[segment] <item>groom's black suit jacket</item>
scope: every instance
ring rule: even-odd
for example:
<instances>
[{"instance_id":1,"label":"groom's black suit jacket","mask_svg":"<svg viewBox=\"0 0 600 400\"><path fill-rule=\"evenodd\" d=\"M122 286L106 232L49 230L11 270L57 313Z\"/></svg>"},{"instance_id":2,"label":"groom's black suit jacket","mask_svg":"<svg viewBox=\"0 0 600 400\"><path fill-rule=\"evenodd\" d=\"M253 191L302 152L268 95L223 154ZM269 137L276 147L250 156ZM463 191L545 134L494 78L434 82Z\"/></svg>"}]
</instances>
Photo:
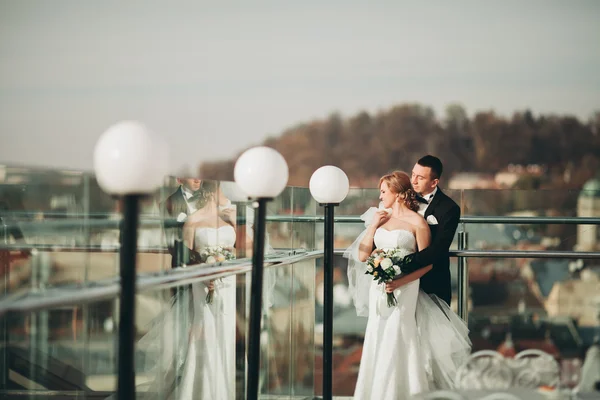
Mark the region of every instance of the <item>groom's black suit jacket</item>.
<instances>
[{"instance_id":1,"label":"groom's black suit jacket","mask_svg":"<svg viewBox=\"0 0 600 400\"><path fill-rule=\"evenodd\" d=\"M432 264L432 270L425 274L420 280L420 288L427 293L436 295L450 305L451 299L451 279L449 265L449 249L457 229L460 218L460 207L450 198L446 195L438 188L437 192L431 201L424 215L426 220L432 214L439 224L435 225L429 224L432 239L429 247L410 256L407 256L407 263L403 267L403 273L409 273Z\"/></svg>"},{"instance_id":2,"label":"groom's black suit jacket","mask_svg":"<svg viewBox=\"0 0 600 400\"><path fill-rule=\"evenodd\" d=\"M181 266L183 264L197 264L201 262L200 254L196 251L187 247L182 240L181 228L167 230L167 236L168 250L172 257L172 261L171 264L173 268ZM189 210L181 185L165 202L165 209L168 216L172 218L176 218L182 213L189 216Z\"/></svg>"}]
</instances>

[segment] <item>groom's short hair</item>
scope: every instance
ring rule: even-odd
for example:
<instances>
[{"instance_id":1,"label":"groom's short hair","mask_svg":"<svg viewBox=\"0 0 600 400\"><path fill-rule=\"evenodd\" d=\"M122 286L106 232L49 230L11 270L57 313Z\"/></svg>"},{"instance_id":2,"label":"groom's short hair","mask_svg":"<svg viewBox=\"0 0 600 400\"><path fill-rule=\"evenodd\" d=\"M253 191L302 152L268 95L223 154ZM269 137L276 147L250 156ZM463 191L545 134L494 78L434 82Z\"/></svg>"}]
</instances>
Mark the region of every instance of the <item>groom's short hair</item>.
<instances>
[{"instance_id":1,"label":"groom's short hair","mask_svg":"<svg viewBox=\"0 0 600 400\"><path fill-rule=\"evenodd\" d=\"M434 156L430 155L426 155L417 161L418 164L424 167L429 167L431 170L431 179L439 179L442 175L443 169L443 165L440 159Z\"/></svg>"}]
</instances>

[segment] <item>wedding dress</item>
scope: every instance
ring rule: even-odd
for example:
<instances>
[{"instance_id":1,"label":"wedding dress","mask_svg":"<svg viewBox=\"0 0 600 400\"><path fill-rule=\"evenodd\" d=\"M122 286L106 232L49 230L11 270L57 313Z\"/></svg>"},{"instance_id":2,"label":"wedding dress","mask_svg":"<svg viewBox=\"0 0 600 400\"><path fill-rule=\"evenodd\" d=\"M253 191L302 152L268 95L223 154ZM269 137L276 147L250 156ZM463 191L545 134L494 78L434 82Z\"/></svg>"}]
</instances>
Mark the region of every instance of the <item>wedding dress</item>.
<instances>
[{"instance_id":1,"label":"wedding dress","mask_svg":"<svg viewBox=\"0 0 600 400\"><path fill-rule=\"evenodd\" d=\"M156 364L149 368L154 379L146 390L138 390L151 394L155 394L157 399L221 399L226 400L235 398L235 385L236 293L235 288L236 276L228 276L214 281L214 291L212 302L207 302L207 282L195 283L182 289L172 300L172 306L158 319L150 330L138 343L138 347L144 355L145 364ZM196 228L194 249L200 253L206 249L221 247L232 249L236 241L236 232L232 226L227 225L217 228Z\"/></svg>"},{"instance_id":2,"label":"wedding dress","mask_svg":"<svg viewBox=\"0 0 600 400\"><path fill-rule=\"evenodd\" d=\"M435 296L431 296L419 290L419 279L394 290L398 305L389 307L383 284L377 284L370 275L365 274L366 264L358 261L358 246L364 236L364 231L343 256L349 258L348 273L351 291L358 314L368 318L359 373L353 399L407 399L418 393L452 387L455 371L469 355L471 346L466 325L444 302ZM375 246L380 249L402 248L408 254L416 251L416 240L412 232L405 230L389 230L377 228L374 238ZM372 208L361 217L368 226L376 210Z\"/></svg>"}]
</instances>

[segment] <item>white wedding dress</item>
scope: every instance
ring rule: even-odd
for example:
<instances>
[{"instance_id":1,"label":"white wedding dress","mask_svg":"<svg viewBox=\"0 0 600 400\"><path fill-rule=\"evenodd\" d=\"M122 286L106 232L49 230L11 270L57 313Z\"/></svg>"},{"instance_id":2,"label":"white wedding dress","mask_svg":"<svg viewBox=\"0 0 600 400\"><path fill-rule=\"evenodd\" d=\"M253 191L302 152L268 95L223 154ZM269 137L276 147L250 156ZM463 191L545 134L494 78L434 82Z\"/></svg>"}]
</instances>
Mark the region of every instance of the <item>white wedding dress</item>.
<instances>
[{"instance_id":1,"label":"white wedding dress","mask_svg":"<svg viewBox=\"0 0 600 400\"><path fill-rule=\"evenodd\" d=\"M375 399L388 400L409 399L413 395L431 390L444 389L453 387L454 373L470 354L471 345L466 325L444 302L435 296L430 296L419 290L419 280L414 281L395 290L397 305L389 308L384 287L365 274L366 265L358 260L358 245L363 238L364 232L344 254L349 260L348 271L351 291L358 314L368 318L359 373L353 399ZM406 250L407 254L415 252L417 247L414 235L410 231L378 228L374 237L375 247L382 249L400 248ZM368 226L376 209L372 209L362 216Z\"/></svg>"},{"instance_id":2,"label":"white wedding dress","mask_svg":"<svg viewBox=\"0 0 600 400\"><path fill-rule=\"evenodd\" d=\"M159 354L159 359L145 361L157 364L152 370L155 378L146 392L157 394L157 398L178 399L220 399L227 400L235 398L235 377L236 303L235 276L229 276L214 281L215 288L212 303L207 303L206 297L208 290L205 283L195 283L182 289L180 294L173 299L172 307L157 321L152 329L139 341L138 346L145 354ZM227 225L217 228L197 228L195 234L194 250L200 252L206 248L220 246L233 250L236 240L236 232L232 226Z\"/></svg>"}]
</instances>

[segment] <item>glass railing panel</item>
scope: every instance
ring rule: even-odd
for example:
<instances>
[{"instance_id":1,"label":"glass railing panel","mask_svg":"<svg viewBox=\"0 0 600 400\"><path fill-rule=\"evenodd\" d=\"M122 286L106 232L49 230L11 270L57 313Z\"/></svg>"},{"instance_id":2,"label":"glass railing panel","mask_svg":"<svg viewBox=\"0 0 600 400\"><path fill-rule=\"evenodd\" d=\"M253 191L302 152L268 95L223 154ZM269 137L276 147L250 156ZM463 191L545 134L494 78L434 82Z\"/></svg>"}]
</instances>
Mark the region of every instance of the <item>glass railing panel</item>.
<instances>
[{"instance_id":1,"label":"glass railing panel","mask_svg":"<svg viewBox=\"0 0 600 400\"><path fill-rule=\"evenodd\" d=\"M223 276L214 274L232 267L209 265L192 267L171 272L175 276L185 273L188 277L211 268L214 278L196 279L189 284L177 288L143 290L136 295L136 387L138 393L155 398L218 398L245 399L246 377L248 373L260 373L260 392L266 395L313 396L315 346L314 341L314 258L290 265L269 267L265 271L265 281L260 371L247 371L246 352L248 309L239 307L242 299L238 296L240 285L249 286L250 279L237 279L245 274ZM117 385L118 301L114 299L77 305L65 305L32 312L9 311L0 322L5 325L2 356L3 362L1 391L8 395L17 388L36 392L52 390L79 392L79 398L91 398L103 393L105 398L113 394ZM83 290L75 287L63 287L61 294L67 301L72 290ZM50 293L41 291L37 293L29 293L28 298L39 297ZM142 282L149 276L145 274L139 278Z\"/></svg>"},{"instance_id":2,"label":"glass railing panel","mask_svg":"<svg viewBox=\"0 0 600 400\"><path fill-rule=\"evenodd\" d=\"M1 319L6 325L3 358L2 391L24 389L39 393L45 391L69 391L78 392L82 395L104 393L109 396L115 387L115 378L117 350L115 317L116 301L101 301L82 305L61 306L30 312L10 312Z\"/></svg>"},{"instance_id":3,"label":"glass railing panel","mask_svg":"<svg viewBox=\"0 0 600 400\"><path fill-rule=\"evenodd\" d=\"M286 187L278 197L267 203L267 217L266 228L268 241L268 245L274 249L292 249L294 245L294 233L292 230L292 223L288 221L281 221L281 217L287 219L293 216L294 210L294 187ZM272 216L279 217L279 219L271 218Z\"/></svg>"},{"instance_id":4,"label":"glass railing panel","mask_svg":"<svg viewBox=\"0 0 600 400\"><path fill-rule=\"evenodd\" d=\"M319 215L319 211L307 188L287 187L279 196L267 205L267 231L269 235L270 244L274 249L297 250L305 250L314 248L315 233L314 226L314 221L301 220L305 217L312 217Z\"/></svg>"},{"instance_id":5,"label":"glass railing panel","mask_svg":"<svg viewBox=\"0 0 600 400\"><path fill-rule=\"evenodd\" d=\"M118 248L104 250L93 247L80 246L73 248L68 248L36 246L25 254L15 250L7 251L2 261L5 267L3 273L4 296L23 290L34 290L70 284L82 284L87 282L108 280L117 278L119 274L119 257ZM168 256L163 249L139 249L138 254L138 273L152 273L161 271L170 266Z\"/></svg>"},{"instance_id":6,"label":"glass railing panel","mask_svg":"<svg viewBox=\"0 0 600 400\"><path fill-rule=\"evenodd\" d=\"M323 247L316 240L318 234L322 229L322 224L310 220L311 218L323 216L323 207L318 204L313 198L308 188L293 187L293 217L301 217L305 219L293 221L290 226L292 234L292 245L294 250L302 249L311 250Z\"/></svg>"},{"instance_id":7,"label":"glass railing panel","mask_svg":"<svg viewBox=\"0 0 600 400\"><path fill-rule=\"evenodd\" d=\"M557 356L565 369L576 375L581 362L580 357L583 349L590 345L598 333L598 305L592 300L598 289L599 275L595 260L579 259L515 258L468 258L469 278L469 323L475 351L485 349L499 349L503 351L518 351L534 348L541 349ZM592 191L556 190L463 190L463 206L468 215L520 217L538 218L542 217L565 218L600 216L596 193ZM571 223L543 224L523 223L466 223L463 227L468 234L468 248L479 250L570 251L598 251L598 225L578 225Z\"/></svg>"},{"instance_id":8,"label":"glass railing panel","mask_svg":"<svg viewBox=\"0 0 600 400\"><path fill-rule=\"evenodd\" d=\"M261 346L260 391L261 395L298 396L312 397L314 393L315 369L315 345L314 322L315 318L314 297L314 289L315 259L265 270L266 276L273 274L274 286L265 285L265 308Z\"/></svg>"},{"instance_id":9,"label":"glass railing panel","mask_svg":"<svg viewBox=\"0 0 600 400\"><path fill-rule=\"evenodd\" d=\"M463 195L463 215L476 216L492 216L525 217L533 218L540 217L566 218L579 217L595 217L593 210L594 196L589 196L584 192L569 190L464 190ZM562 224L493 223L495 224L469 224L468 228L472 237L469 243L470 248L474 249L497 248L504 248L535 245L552 248L570 250L580 247L578 243L582 244L594 235L586 237L585 233L594 231L594 225L584 225ZM593 238L590 245L581 247L591 247L597 242L597 238Z\"/></svg>"},{"instance_id":10,"label":"glass railing panel","mask_svg":"<svg viewBox=\"0 0 600 400\"><path fill-rule=\"evenodd\" d=\"M290 395L294 396L311 398L316 395L315 388L316 381L315 362L316 355L320 354L315 342L315 282L316 262L322 262L322 257L293 264L292 269L293 278L296 283L292 288L291 293L290 338Z\"/></svg>"}]
</instances>

